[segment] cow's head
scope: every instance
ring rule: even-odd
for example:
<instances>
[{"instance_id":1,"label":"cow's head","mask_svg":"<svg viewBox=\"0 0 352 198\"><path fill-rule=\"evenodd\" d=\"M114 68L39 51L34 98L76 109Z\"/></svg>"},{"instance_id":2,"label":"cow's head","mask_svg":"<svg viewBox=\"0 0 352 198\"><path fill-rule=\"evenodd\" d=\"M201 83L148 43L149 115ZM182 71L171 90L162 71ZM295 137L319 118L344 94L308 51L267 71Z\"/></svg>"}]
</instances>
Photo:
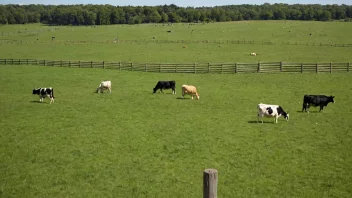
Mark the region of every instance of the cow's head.
<instances>
[{"instance_id":1,"label":"cow's head","mask_svg":"<svg viewBox=\"0 0 352 198\"><path fill-rule=\"evenodd\" d=\"M154 88L153 89L153 93L156 93L156 90L158 89Z\"/></svg>"},{"instance_id":2,"label":"cow's head","mask_svg":"<svg viewBox=\"0 0 352 198\"><path fill-rule=\"evenodd\" d=\"M329 102L335 103L334 97L336 97L331 95L329 98Z\"/></svg>"},{"instance_id":3,"label":"cow's head","mask_svg":"<svg viewBox=\"0 0 352 198\"><path fill-rule=\"evenodd\" d=\"M284 116L287 122L289 119L289 114L287 110L286 115L287 116Z\"/></svg>"},{"instance_id":4,"label":"cow's head","mask_svg":"<svg viewBox=\"0 0 352 198\"><path fill-rule=\"evenodd\" d=\"M39 89L37 88L38 89L33 89L32 94L38 94L39 93Z\"/></svg>"}]
</instances>

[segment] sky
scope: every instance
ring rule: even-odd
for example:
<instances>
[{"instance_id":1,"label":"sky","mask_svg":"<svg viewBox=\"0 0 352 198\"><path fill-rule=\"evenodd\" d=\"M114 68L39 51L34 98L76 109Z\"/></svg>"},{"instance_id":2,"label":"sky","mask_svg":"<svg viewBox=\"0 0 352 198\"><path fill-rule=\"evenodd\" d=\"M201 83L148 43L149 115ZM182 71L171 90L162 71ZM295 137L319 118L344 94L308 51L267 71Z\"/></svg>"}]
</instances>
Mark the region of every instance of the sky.
<instances>
[{"instance_id":1,"label":"sky","mask_svg":"<svg viewBox=\"0 0 352 198\"><path fill-rule=\"evenodd\" d=\"M108 4L116 6L129 6L127 5L136 6L150 6L170 4L174 4L181 7L185 7L189 6L193 7L212 6L228 5L251 4L255 4L260 5L266 3L274 4L275 3L298 4L335 4L342 5L340 4L352 5L352 0L280 0L246 0L200 0L0 0L0 4L24 4L22 5L31 4L58 5L62 4L66 5L71 4Z\"/></svg>"}]
</instances>

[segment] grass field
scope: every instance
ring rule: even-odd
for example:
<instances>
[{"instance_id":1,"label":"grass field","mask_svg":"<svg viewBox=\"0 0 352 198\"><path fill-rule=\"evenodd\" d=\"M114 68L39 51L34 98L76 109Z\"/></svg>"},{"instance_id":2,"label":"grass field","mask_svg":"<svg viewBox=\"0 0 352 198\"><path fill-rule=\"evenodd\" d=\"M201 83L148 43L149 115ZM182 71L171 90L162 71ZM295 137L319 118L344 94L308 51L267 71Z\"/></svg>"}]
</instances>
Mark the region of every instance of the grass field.
<instances>
[{"instance_id":1,"label":"grass field","mask_svg":"<svg viewBox=\"0 0 352 198\"><path fill-rule=\"evenodd\" d=\"M352 197L352 191L352 121L352 79L350 73L286 74L188 74L132 72L115 70L8 65L0 66L0 197L202 197L202 184L203 169L215 167L219 172L218 197ZM57 60L80 60L178 63L283 61L298 62L351 62L352 48L345 47L289 45L231 44L190 44L183 48L181 44L38 44L4 44L0 45L0 58L27 58ZM338 22L251 21L245 22L202 24L191 26L180 24L169 26L158 25L83 27L49 27L36 24L0 26L0 32L4 32L3 40L50 41L53 35L58 40L104 40L118 38L122 39L150 39L155 35L157 39L188 40L236 40L245 38L253 41L293 42L352 43L352 38L346 33L351 32L352 24ZM261 102L281 105L291 116L287 123L282 117L277 124L273 124L273 119L265 119L265 124L257 123L256 105ZM330 105L319 114L317 108L311 108L311 113L301 113L303 94L319 94L334 95L336 103ZM177 83L176 96L170 92L152 94L152 89L158 80L174 79ZM38 95L32 95L32 88L53 86L55 93L55 103L50 105L47 97L41 105ZM192 84L198 87L201 100L180 99L182 84ZM112 94L99 94L93 93L101 80L112 79ZM250 57L249 52L257 52L258 56ZM172 34L165 33L169 28L173 30Z\"/></svg>"},{"instance_id":2,"label":"grass field","mask_svg":"<svg viewBox=\"0 0 352 198\"><path fill-rule=\"evenodd\" d=\"M219 172L218 196L224 197L350 197L352 177L351 138L351 78L349 73L341 74L270 74L205 75L143 73L96 69L79 69L25 66L2 66L0 70L1 82L0 105L1 111L0 166L0 194L5 197L192 197L202 196L202 171L207 168L216 168ZM266 119L264 124L256 124L256 104L261 102L279 104L290 113L289 123L280 117L278 124L272 124L273 119ZM337 102L330 105L319 114L314 108L310 114L300 112L302 97L305 93L334 94ZM47 85L54 86L56 99L51 106L46 99L44 104L37 103L39 97L31 94L33 87ZM177 94L151 94L156 81L161 79L175 79L177 83ZM180 100L180 87L183 83L197 85L202 100ZM113 83L112 94L94 94L94 89L101 79L111 79Z\"/></svg>"},{"instance_id":3,"label":"grass field","mask_svg":"<svg viewBox=\"0 0 352 198\"><path fill-rule=\"evenodd\" d=\"M1 44L0 51L2 58L33 58L63 60L124 61L138 63L207 63L248 62L271 61L298 62L346 62L351 60L352 51L350 47L290 45L232 44L155 44L134 43L110 44L38 44ZM176 24L169 26L151 24L135 25L122 25L87 27L53 27L34 25L23 26L19 25L11 26L0 26L0 32L16 32L14 36L1 36L0 39L7 40L38 41L50 41L53 35L58 43L61 40L111 41L117 37L122 40L139 39L151 40L155 35L156 39L167 40L252 40L256 42L267 41L278 42L329 43L352 44L352 39L347 32L352 32L352 23L338 22L259 21L246 21L239 22L189 25L183 24ZM259 55L255 57L248 56L251 52L255 52ZM167 33L167 30L172 30L172 33ZM18 33L20 31L25 33Z\"/></svg>"}]
</instances>

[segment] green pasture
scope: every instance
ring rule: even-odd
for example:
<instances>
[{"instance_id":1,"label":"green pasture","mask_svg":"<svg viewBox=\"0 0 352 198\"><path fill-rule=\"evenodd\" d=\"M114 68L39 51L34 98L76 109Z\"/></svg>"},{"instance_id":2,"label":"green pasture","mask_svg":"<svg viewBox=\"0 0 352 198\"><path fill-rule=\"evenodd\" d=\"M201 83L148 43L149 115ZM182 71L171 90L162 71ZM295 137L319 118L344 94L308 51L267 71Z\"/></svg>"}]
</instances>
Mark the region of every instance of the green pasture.
<instances>
[{"instance_id":1,"label":"green pasture","mask_svg":"<svg viewBox=\"0 0 352 198\"><path fill-rule=\"evenodd\" d=\"M0 53L2 58L19 58L69 60L117 61L139 63L191 63L266 62L278 61L289 62L349 62L352 54L351 47L317 46L311 44L352 44L352 38L349 34L352 30L352 23L340 22L264 21L242 21L240 22L214 23L206 24L201 23L192 25L186 24L175 24L171 25L153 24L96 26L46 26L37 24L0 26ZM198 43L115 43L111 42L116 38L123 40L143 40L152 41L154 36L158 40L182 40L201 41L205 40L230 41L252 41L256 44L220 44ZM72 43L65 43L65 41L88 41L84 44ZM6 41L22 41L24 44L12 43L6 43ZM256 52L259 56L253 57L248 55L252 52ZM263 45L263 42L277 43L274 45ZM108 41L111 43L96 43L99 41ZM54 43L50 42L53 36L56 38ZM296 42L300 45L291 45ZM169 29L172 33L166 33ZM281 44L284 42L292 44Z\"/></svg>"},{"instance_id":2,"label":"green pasture","mask_svg":"<svg viewBox=\"0 0 352 198\"><path fill-rule=\"evenodd\" d=\"M314 74L241 74L230 75L145 73L113 70L30 66L0 66L0 160L0 197L202 197L202 171L207 168L216 168L219 172L218 197L351 197L352 147L351 123L352 115L352 79L350 73ZM282 117L277 124L273 124L273 119L266 118L263 124L257 123L256 105L261 102L281 105L291 116L287 123ZM319 114L313 107L310 113L301 113L303 94L333 94L337 103L330 104ZM176 79L177 86L176 95L170 92L152 94L152 89L158 80ZM40 104L38 95L32 95L32 89L39 86L54 86L55 103L50 105L47 98ZM194 84L198 89L201 100L181 99L181 84ZM112 94L93 94L100 81L105 79L112 80Z\"/></svg>"}]
</instances>

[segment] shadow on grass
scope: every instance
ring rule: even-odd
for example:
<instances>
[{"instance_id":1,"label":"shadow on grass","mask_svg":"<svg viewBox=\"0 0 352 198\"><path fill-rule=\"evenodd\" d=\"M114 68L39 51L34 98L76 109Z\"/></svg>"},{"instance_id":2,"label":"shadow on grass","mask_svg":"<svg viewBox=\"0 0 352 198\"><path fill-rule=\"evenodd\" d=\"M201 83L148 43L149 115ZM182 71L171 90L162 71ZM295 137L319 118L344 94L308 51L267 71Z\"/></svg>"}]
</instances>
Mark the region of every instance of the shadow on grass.
<instances>
[{"instance_id":1,"label":"shadow on grass","mask_svg":"<svg viewBox=\"0 0 352 198\"><path fill-rule=\"evenodd\" d=\"M309 113L319 113L318 109L317 111L309 111ZM305 112L299 111L295 111L298 113L304 113L308 114L308 112L303 111Z\"/></svg>"},{"instance_id":2,"label":"shadow on grass","mask_svg":"<svg viewBox=\"0 0 352 198\"><path fill-rule=\"evenodd\" d=\"M261 121L257 122L259 121L255 121L251 120L253 121L248 121L248 123L252 124L274 124L274 122L272 121L263 121L263 123Z\"/></svg>"},{"instance_id":3,"label":"shadow on grass","mask_svg":"<svg viewBox=\"0 0 352 198\"><path fill-rule=\"evenodd\" d=\"M179 97L175 98L177 99L184 100L182 99L186 100L190 100L192 98L186 98Z\"/></svg>"}]
</instances>

